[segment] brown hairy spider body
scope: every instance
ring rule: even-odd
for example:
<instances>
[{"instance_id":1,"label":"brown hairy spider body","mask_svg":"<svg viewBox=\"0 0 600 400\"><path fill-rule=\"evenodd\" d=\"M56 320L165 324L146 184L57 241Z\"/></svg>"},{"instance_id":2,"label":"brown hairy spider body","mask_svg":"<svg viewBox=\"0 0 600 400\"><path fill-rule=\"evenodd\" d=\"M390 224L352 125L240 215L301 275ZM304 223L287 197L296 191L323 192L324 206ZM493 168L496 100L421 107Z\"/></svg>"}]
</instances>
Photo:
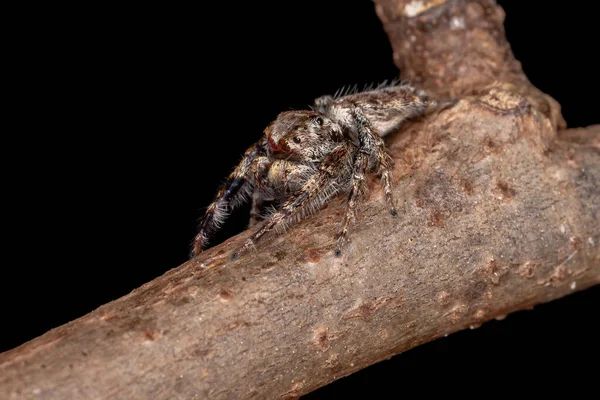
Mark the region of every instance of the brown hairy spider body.
<instances>
[{"instance_id":1,"label":"brown hairy spider body","mask_svg":"<svg viewBox=\"0 0 600 400\"><path fill-rule=\"evenodd\" d=\"M376 171L380 177L386 202L392 215L396 215L392 193L390 165L391 161L381 137L397 129L405 119L424 114L427 110L438 105L423 93L408 85L384 84L373 89L342 95L319 97L311 110L289 111L283 112L265 129L263 137L246 151L240 163L233 171L219 190L214 201L208 208L201 222L192 249L192 256L198 255L207 244L209 236L218 228L233 208L252 198L250 226L254 225L261 219L260 212L265 201L273 201L280 206L276 211L267 216L264 223L233 256L234 259L249 249L265 234L273 229L280 230L315 213L333 198L341 194L348 194L346 210L337 239L335 253L338 257L348 238L349 224L355 219L358 206L366 189L366 173Z\"/></svg>"}]
</instances>

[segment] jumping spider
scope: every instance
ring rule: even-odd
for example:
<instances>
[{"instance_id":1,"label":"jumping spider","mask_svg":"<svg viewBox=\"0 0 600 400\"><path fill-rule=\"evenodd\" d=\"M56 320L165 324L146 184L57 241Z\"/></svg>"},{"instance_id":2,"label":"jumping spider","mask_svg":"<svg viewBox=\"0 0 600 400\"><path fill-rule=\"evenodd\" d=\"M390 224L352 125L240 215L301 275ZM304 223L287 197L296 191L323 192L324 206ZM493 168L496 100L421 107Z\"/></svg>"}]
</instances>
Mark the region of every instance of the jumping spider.
<instances>
[{"instance_id":1,"label":"jumping spider","mask_svg":"<svg viewBox=\"0 0 600 400\"><path fill-rule=\"evenodd\" d=\"M318 211L336 195L348 194L346 209L336 244L335 255L339 256L344 245L347 241L349 224L355 217L358 204L366 189L366 172L377 170L380 177L386 202L392 216L397 214L392 196L390 161L382 137L395 130L408 118L424 114L427 110L438 105L435 101L430 101L424 93L408 85L394 83L390 85L383 84L373 89L339 95L318 97L310 110L291 111L283 112L265 129L263 137L246 151L241 161L220 188L213 203L209 206L199 225L199 230L194 242L191 256L197 256L207 244L209 236L216 231L232 209L252 198L250 226L256 224L260 218L260 211L267 200L279 205L279 209L267 217L263 226L255 232L232 257L236 258L248 250L265 234L273 229L284 228Z\"/></svg>"}]
</instances>

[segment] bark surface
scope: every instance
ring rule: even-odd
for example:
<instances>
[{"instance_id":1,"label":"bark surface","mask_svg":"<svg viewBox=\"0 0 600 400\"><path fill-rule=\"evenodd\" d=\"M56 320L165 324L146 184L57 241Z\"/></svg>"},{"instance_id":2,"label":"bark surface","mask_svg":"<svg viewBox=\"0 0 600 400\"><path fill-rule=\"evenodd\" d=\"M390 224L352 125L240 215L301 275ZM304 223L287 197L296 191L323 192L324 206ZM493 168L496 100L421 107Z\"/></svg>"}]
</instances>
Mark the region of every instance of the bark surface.
<instances>
[{"instance_id":1,"label":"bark surface","mask_svg":"<svg viewBox=\"0 0 600 400\"><path fill-rule=\"evenodd\" d=\"M296 398L334 380L430 340L600 283L600 126L567 130L558 103L532 86L512 54L503 29L503 12L493 1L479 0L420 1L376 0L376 8L394 47L394 58L405 79L421 85L435 97L459 99L457 105L410 123L386 140L395 161L393 188L399 214L395 219L387 211L377 179L371 178L369 196L351 233L351 242L339 259L333 256L335 235L343 214L343 198L283 234L265 238L254 252L232 262L231 255L251 233L246 231L119 299L0 355L0 399L53 399Z\"/></svg>"}]
</instances>

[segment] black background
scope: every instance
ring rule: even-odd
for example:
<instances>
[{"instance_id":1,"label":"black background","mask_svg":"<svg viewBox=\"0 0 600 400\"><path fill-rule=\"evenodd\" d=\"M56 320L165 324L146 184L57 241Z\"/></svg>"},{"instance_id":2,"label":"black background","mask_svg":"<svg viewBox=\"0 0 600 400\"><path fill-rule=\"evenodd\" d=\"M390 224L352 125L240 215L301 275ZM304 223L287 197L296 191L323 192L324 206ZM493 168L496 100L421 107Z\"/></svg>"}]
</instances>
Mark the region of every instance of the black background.
<instances>
[{"instance_id":1,"label":"black background","mask_svg":"<svg viewBox=\"0 0 600 400\"><path fill-rule=\"evenodd\" d=\"M249 2L186 6L173 5L99 8L35 10L35 17L45 20L41 28L21 32L27 43L16 62L21 71L13 77L20 89L13 102L18 122L14 146L5 146L5 198L12 205L5 210L5 233L9 234L2 271L0 351L5 351L111 301L186 261L198 219L221 183L246 148L260 136L265 126L282 110L306 107L314 98L348 84L364 84L397 77L390 46L370 1L314 1L262 5ZM597 326L600 291L597 287L508 317L429 343L354 374L306 396L307 400L356 396L403 397L407 394L484 395L523 386L534 394L549 394L561 389L573 395L596 387L599 330ZM507 13L506 34L530 81L560 102L569 127L598 124L598 77L594 49L599 39L593 7L577 1L568 7L539 2L499 1ZM243 229L248 209L242 209L217 237L215 244Z\"/></svg>"}]
</instances>

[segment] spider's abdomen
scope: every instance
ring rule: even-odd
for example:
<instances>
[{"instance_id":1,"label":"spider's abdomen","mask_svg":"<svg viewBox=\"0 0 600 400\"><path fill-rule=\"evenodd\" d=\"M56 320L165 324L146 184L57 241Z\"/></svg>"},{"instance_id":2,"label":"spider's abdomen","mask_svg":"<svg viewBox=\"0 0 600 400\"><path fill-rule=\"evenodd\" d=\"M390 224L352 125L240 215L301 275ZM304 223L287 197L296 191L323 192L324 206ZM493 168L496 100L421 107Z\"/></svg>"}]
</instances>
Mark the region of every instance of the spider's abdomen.
<instances>
[{"instance_id":1,"label":"spider's abdomen","mask_svg":"<svg viewBox=\"0 0 600 400\"><path fill-rule=\"evenodd\" d=\"M351 94L338 98L332 101L328 111L330 118L355 132L354 119L352 115L352 110L358 108L369 121L372 129L380 135L384 136L399 128L400 124L408 118L421 115L426 111L430 103L425 94L408 85L385 87L368 91Z\"/></svg>"}]
</instances>

